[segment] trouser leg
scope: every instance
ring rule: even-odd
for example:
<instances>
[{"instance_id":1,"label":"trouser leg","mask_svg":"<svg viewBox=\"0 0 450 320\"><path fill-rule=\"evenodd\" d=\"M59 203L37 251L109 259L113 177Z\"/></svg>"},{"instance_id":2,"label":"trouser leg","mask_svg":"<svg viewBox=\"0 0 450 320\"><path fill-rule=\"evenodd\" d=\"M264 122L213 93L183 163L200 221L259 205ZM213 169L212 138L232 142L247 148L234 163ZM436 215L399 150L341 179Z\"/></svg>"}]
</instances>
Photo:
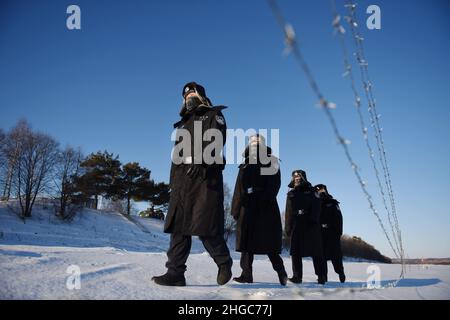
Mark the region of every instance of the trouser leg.
<instances>
[{"instance_id":1,"label":"trouser leg","mask_svg":"<svg viewBox=\"0 0 450 320\"><path fill-rule=\"evenodd\" d=\"M169 250L167 252L168 262L167 260L166 266L168 269L168 273L175 274L183 274L186 270L186 262L190 252L191 246L191 236L179 234L171 234Z\"/></svg>"},{"instance_id":2,"label":"trouser leg","mask_svg":"<svg viewBox=\"0 0 450 320\"><path fill-rule=\"evenodd\" d=\"M303 268L301 255L295 254L293 254L291 258L292 258L292 262L293 274L295 276L299 276L297 277L302 278Z\"/></svg>"},{"instance_id":3,"label":"trouser leg","mask_svg":"<svg viewBox=\"0 0 450 320\"><path fill-rule=\"evenodd\" d=\"M229 250L223 236L217 235L219 236L211 236L205 237L203 236L199 237L203 244L205 248L210 255L218 266L225 264L229 264L232 265L232 261Z\"/></svg>"},{"instance_id":4,"label":"trouser leg","mask_svg":"<svg viewBox=\"0 0 450 320\"><path fill-rule=\"evenodd\" d=\"M321 256L315 256L311 259L313 259L313 263L315 271L315 274L318 276L325 275L326 264L326 260Z\"/></svg>"},{"instance_id":5,"label":"trouser leg","mask_svg":"<svg viewBox=\"0 0 450 320\"><path fill-rule=\"evenodd\" d=\"M284 270L284 266L283 261L279 254L268 254L268 256L272 264L274 270L278 272L279 271Z\"/></svg>"},{"instance_id":6,"label":"trouser leg","mask_svg":"<svg viewBox=\"0 0 450 320\"><path fill-rule=\"evenodd\" d=\"M252 266L254 258L254 255L251 253L246 252L242 252L241 255L240 261L240 265L242 269L242 275L247 277L248 276L252 276Z\"/></svg>"},{"instance_id":7,"label":"trouser leg","mask_svg":"<svg viewBox=\"0 0 450 320\"><path fill-rule=\"evenodd\" d=\"M334 271L338 274L342 274L344 273L344 269L343 264L342 257L338 257L334 259L332 259L332 263L334 268Z\"/></svg>"}]
</instances>

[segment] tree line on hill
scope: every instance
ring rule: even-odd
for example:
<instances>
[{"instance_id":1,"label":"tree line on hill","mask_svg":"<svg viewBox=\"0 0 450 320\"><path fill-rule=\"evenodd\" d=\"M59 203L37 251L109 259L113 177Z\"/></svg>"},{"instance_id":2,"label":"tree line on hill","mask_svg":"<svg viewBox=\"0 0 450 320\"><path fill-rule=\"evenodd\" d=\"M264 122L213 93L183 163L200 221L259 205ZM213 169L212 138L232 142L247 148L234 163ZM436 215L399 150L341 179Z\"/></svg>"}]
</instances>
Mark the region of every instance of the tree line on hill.
<instances>
[{"instance_id":1,"label":"tree line on hill","mask_svg":"<svg viewBox=\"0 0 450 320\"><path fill-rule=\"evenodd\" d=\"M20 120L13 128L6 132L0 127L0 200L18 199L21 218L31 217L34 204L38 197L50 197L56 201L55 213L62 219L70 218L80 207L89 205L97 209L100 196L113 201L125 201L125 212L130 214L132 201L149 201L153 207L162 208L167 206L169 198L169 185L163 182L155 182L151 177L151 171L143 167L137 162L122 164L118 156L105 150L84 156L79 148L68 146L62 148L54 138L47 134L33 130L26 120Z\"/></svg>"}]
</instances>

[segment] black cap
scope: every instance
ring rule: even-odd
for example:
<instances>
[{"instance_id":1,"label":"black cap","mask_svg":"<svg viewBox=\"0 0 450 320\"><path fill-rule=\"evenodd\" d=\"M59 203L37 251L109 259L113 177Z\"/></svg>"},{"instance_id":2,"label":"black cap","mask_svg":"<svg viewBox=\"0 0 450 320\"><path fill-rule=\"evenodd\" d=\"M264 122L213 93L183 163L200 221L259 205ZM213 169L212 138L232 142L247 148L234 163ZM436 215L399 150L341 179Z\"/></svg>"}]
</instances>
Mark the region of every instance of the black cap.
<instances>
[{"instance_id":1,"label":"black cap","mask_svg":"<svg viewBox=\"0 0 450 320\"><path fill-rule=\"evenodd\" d=\"M184 85L182 93L183 99L188 93L192 92L195 92L199 94L201 96L205 98L207 98L205 88L195 82L190 82Z\"/></svg>"},{"instance_id":2,"label":"black cap","mask_svg":"<svg viewBox=\"0 0 450 320\"><path fill-rule=\"evenodd\" d=\"M306 172L304 170L296 169L298 170L294 170L292 173L292 177L294 177L294 175L299 174L302 178L303 180L308 181L307 179Z\"/></svg>"},{"instance_id":3,"label":"black cap","mask_svg":"<svg viewBox=\"0 0 450 320\"><path fill-rule=\"evenodd\" d=\"M298 174L302 177L303 182L301 183L305 183L309 184L309 183L307 179L306 172L303 170L298 169L291 172L293 173L291 174L292 178L289 184L288 183L288 187L293 188L294 188L295 184L294 181L294 177L297 173Z\"/></svg>"},{"instance_id":4,"label":"black cap","mask_svg":"<svg viewBox=\"0 0 450 320\"><path fill-rule=\"evenodd\" d=\"M325 192L326 190L328 194L327 186L323 184L318 184L314 186L315 190L317 191L321 189L325 189Z\"/></svg>"}]
</instances>

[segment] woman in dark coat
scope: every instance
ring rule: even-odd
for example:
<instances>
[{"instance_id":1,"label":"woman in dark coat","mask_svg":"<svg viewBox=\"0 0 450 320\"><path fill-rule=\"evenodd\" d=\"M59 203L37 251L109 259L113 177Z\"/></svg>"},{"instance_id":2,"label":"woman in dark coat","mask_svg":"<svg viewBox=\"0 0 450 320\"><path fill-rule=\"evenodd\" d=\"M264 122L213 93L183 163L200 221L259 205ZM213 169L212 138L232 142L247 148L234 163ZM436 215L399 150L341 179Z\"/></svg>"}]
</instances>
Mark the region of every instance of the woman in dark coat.
<instances>
[{"instance_id":1,"label":"woman in dark coat","mask_svg":"<svg viewBox=\"0 0 450 320\"><path fill-rule=\"evenodd\" d=\"M323 252L320 225L320 201L313 187L307 180L305 171L301 170L295 170L292 174L292 180L288 187L293 188L288 192L286 201L285 222L285 230L288 237L290 237L290 253L292 257L293 273L293 277L289 279L292 282L301 284L303 272L302 257L312 257L314 266L315 272L318 277L318 281L321 285L325 283L325 262L323 258Z\"/></svg>"},{"instance_id":2,"label":"woman in dark coat","mask_svg":"<svg viewBox=\"0 0 450 320\"><path fill-rule=\"evenodd\" d=\"M282 247L282 229L280 213L276 197L281 183L278 159L271 155L271 149L265 145L263 137L257 135L250 138L250 143L244 152L245 162L240 165L232 202L232 209L231 213L237 221L236 242L236 250L241 252L241 261L242 275L233 280L242 283L253 283L252 265L254 254L267 254L279 278L280 284L286 285L287 275L280 255ZM264 173L263 169L273 171ZM257 155L264 155L265 160Z\"/></svg>"},{"instance_id":3,"label":"woman in dark coat","mask_svg":"<svg viewBox=\"0 0 450 320\"><path fill-rule=\"evenodd\" d=\"M319 193L322 205L321 206L321 210L320 221L322 233L322 241L324 252L324 256L325 260L331 260L335 271L339 276L341 283L345 282L345 276L342 258L341 244L340 240L343 233L343 220L341 211L339 205L339 201L333 198L328 192L326 185L320 184L315 186L316 192ZM327 266L325 263L325 274L327 274Z\"/></svg>"}]
</instances>

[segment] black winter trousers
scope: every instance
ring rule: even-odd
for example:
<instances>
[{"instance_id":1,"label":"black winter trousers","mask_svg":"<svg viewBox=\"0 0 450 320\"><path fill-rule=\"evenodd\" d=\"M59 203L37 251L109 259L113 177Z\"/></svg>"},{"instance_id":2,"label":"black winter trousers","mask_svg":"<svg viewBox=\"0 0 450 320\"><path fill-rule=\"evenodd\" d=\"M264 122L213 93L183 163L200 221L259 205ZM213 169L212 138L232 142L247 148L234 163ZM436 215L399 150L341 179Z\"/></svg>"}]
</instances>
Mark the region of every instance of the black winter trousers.
<instances>
[{"instance_id":1,"label":"black winter trousers","mask_svg":"<svg viewBox=\"0 0 450 320\"><path fill-rule=\"evenodd\" d=\"M240 265L242 269L242 275L248 276L252 276L252 266L254 258L254 254L252 253L246 252L242 252L241 254ZM271 262L274 270L278 272L279 271L284 270L284 266L283 261L279 254L273 253L272 254L268 254L269 259Z\"/></svg>"},{"instance_id":2,"label":"black winter trousers","mask_svg":"<svg viewBox=\"0 0 450 320\"><path fill-rule=\"evenodd\" d=\"M322 276L326 275L326 268L327 270L326 261L322 256L316 256L312 257L314 269L317 276ZM302 278L303 273L303 269L302 256L297 254L293 254L292 257L292 264L293 272L294 276L299 276L297 277Z\"/></svg>"},{"instance_id":3,"label":"black winter trousers","mask_svg":"<svg viewBox=\"0 0 450 320\"><path fill-rule=\"evenodd\" d=\"M331 260L332 264L335 272L340 275L340 274L344 274L344 270L342 257L337 257L332 259ZM328 271L328 267L326 262L325 264L325 275L327 275Z\"/></svg>"},{"instance_id":4,"label":"black winter trousers","mask_svg":"<svg viewBox=\"0 0 450 320\"><path fill-rule=\"evenodd\" d=\"M173 233L171 235L169 249L167 252L168 260L166 264L169 273L177 275L183 274L186 270L186 262L190 252L192 241L192 236ZM200 236L199 238L202 242L205 248L218 266L226 264L232 265L232 261L229 250L223 237L224 236L217 235L219 236L205 237Z\"/></svg>"}]
</instances>

